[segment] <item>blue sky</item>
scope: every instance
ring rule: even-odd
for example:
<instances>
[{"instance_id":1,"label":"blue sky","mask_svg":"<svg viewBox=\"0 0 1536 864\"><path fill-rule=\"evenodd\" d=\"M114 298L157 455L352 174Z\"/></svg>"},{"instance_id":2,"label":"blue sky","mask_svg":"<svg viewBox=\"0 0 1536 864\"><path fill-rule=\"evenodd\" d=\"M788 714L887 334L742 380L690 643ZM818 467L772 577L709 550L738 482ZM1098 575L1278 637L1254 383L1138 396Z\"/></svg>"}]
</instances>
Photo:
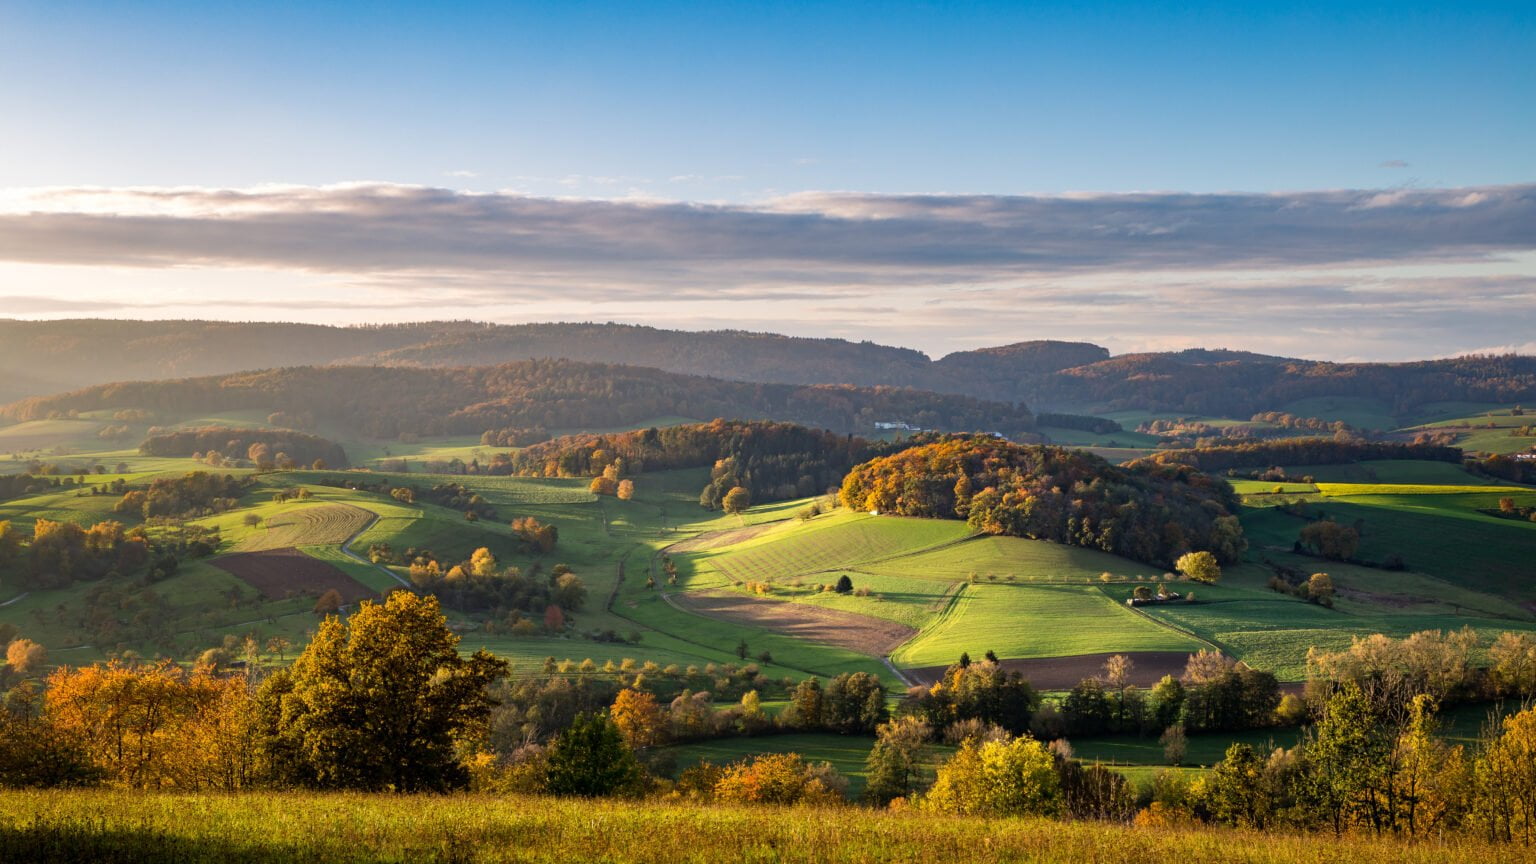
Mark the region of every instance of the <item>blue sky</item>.
<instances>
[{"instance_id":1,"label":"blue sky","mask_svg":"<svg viewBox=\"0 0 1536 864\"><path fill-rule=\"evenodd\" d=\"M781 211L834 191L860 196L1045 196L1152 193L1297 193L1509 187L1536 181L1536 4L535 3L457 4L273 3L0 3L0 189L15 190L150 187L245 190L271 183L319 190L360 181L501 195L701 204ZM56 242L69 254L25 250L0 264L0 315L85 314L95 300L102 314L296 317L284 291L307 297L319 287L350 297L351 307L297 316L327 320L412 317L412 295L469 316L521 321L531 316L641 319L674 284L660 263L626 299L562 306L571 292L445 295L443 285L598 280L566 259L532 268L525 255L380 272L356 264L180 250L183 259L124 263L77 234ZM740 275L712 266L710 282L750 299L675 308L678 327L740 324L898 342L934 351L1061 333L1059 322L935 333L917 324L916 307L965 288L1005 293L1018 303L1146 281L1147 259L1111 255L1095 266L1092 237L1082 236L1070 268L956 272L948 260L848 263L835 309L892 308L889 319L817 311L804 294L826 289L821 273L809 276L803 247L785 251L797 264L770 278L761 249ZM1455 250L1371 246L1319 258L1311 250L1261 263L1251 255L1206 255L1210 242L1194 237L1155 266L1199 281L1266 278L1273 289L1347 281L1340 291L1401 277L1506 279L1485 323L1445 326L1420 311L1362 338L1360 351L1307 348L1301 340L1240 345L1251 331L1211 308L1154 344L1117 316L1088 320L1107 333L1067 333L1122 349L1211 342L1312 354L1388 356L1390 344L1446 328L1427 350L1446 352L1520 343L1514 322L1536 330L1522 299L1534 277L1527 234L1483 219L1487 232ZM183 292L195 281L208 296L267 286L274 308L187 306ZM175 219L224 218L204 196L198 213L173 213ZM123 215L143 215L144 199L118 196ZM1532 211L1517 206L1504 217L1523 224ZM1170 288L1144 295L1180 305ZM861 298L847 285L886 286ZM1070 302L1050 312L1074 318Z\"/></svg>"}]
</instances>

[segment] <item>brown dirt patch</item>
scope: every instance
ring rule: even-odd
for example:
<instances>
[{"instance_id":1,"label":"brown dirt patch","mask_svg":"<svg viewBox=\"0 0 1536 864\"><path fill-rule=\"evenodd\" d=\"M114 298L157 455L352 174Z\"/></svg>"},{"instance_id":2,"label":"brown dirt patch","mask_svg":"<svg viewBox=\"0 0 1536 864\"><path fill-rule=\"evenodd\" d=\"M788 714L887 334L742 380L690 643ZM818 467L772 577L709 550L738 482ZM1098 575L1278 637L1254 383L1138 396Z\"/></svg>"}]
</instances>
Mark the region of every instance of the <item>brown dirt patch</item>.
<instances>
[{"instance_id":1,"label":"brown dirt patch","mask_svg":"<svg viewBox=\"0 0 1536 864\"><path fill-rule=\"evenodd\" d=\"M332 589L338 590L344 603L352 603L364 598L376 597L376 593L334 566L305 554L296 548L280 549L227 555L210 562L250 585L267 598L276 599L297 595L318 596Z\"/></svg>"},{"instance_id":2,"label":"brown dirt patch","mask_svg":"<svg viewBox=\"0 0 1536 864\"><path fill-rule=\"evenodd\" d=\"M915 634L915 629L897 622L800 603L753 597L736 593L699 591L667 595L675 605L690 612L739 624L757 627L801 639L845 648L871 656L883 656Z\"/></svg>"},{"instance_id":3,"label":"brown dirt patch","mask_svg":"<svg viewBox=\"0 0 1536 864\"><path fill-rule=\"evenodd\" d=\"M1181 676L1191 652L1173 651L1169 652L1115 652L1047 658L1005 659L1000 662L1006 669L1019 672L1039 690L1067 690L1076 686L1082 679L1102 675L1105 661L1116 653L1124 653L1134 662L1129 681L1142 689L1155 685L1165 675ZM947 667L928 667L903 670L907 676L924 684L931 684L939 680Z\"/></svg>"},{"instance_id":4,"label":"brown dirt patch","mask_svg":"<svg viewBox=\"0 0 1536 864\"><path fill-rule=\"evenodd\" d=\"M671 545L664 550L669 553L675 553L705 551L741 543L781 526L783 522L769 522L751 526L703 533Z\"/></svg>"}]
</instances>

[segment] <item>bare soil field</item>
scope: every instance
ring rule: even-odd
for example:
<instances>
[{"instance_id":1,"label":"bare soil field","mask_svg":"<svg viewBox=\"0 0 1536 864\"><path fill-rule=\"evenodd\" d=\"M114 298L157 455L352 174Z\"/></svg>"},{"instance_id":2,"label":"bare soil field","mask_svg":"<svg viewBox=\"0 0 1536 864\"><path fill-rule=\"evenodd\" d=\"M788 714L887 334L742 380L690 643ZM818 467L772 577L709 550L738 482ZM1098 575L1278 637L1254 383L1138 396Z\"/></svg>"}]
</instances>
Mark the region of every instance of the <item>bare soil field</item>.
<instances>
[{"instance_id":1,"label":"bare soil field","mask_svg":"<svg viewBox=\"0 0 1536 864\"><path fill-rule=\"evenodd\" d=\"M273 516L235 547L238 552L250 552L285 549L298 546L321 545L340 545L366 526L375 516L368 511L348 504L329 503L312 505Z\"/></svg>"},{"instance_id":2,"label":"bare soil field","mask_svg":"<svg viewBox=\"0 0 1536 864\"><path fill-rule=\"evenodd\" d=\"M1183 675L1189 652L1116 652L1044 658L1005 659L1000 662L1006 669L1019 672L1039 690L1067 690L1076 686L1082 679L1103 674L1105 661L1116 653L1125 653L1134 663L1130 676L1130 683L1144 689L1153 686L1165 675ZM926 685L939 681L947 667L927 667L903 670L907 676Z\"/></svg>"},{"instance_id":3,"label":"bare soil field","mask_svg":"<svg viewBox=\"0 0 1536 864\"><path fill-rule=\"evenodd\" d=\"M729 592L698 591L667 595L675 605L690 612L734 623L757 627L810 641L847 648L870 656L883 656L915 634L915 629L897 622L805 604L760 598Z\"/></svg>"},{"instance_id":4,"label":"bare soil field","mask_svg":"<svg viewBox=\"0 0 1536 864\"><path fill-rule=\"evenodd\" d=\"M318 596L332 589L338 590L344 603L352 603L361 599L375 597L376 593L339 569L293 548L235 553L215 559L211 563L237 577L273 600L294 595Z\"/></svg>"}]
</instances>

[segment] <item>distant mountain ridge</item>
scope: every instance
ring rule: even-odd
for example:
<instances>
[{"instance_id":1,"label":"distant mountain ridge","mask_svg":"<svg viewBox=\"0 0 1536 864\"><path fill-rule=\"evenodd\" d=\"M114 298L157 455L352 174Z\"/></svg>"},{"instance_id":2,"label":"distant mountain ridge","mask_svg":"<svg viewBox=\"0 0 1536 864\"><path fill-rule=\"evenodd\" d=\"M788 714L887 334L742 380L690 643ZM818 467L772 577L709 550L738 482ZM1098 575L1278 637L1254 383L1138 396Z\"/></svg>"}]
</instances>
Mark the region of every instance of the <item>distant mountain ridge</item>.
<instances>
[{"instance_id":1,"label":"distant mountain ridge","mask_svg":"<svg viewBox=\"0 0 1536 864\"><path fill-rule=\"evenodd\" d=\"M0 403L122 380L161 380L295 366L391 366L428 368L499 365L537 358L656 368L666 372L766 384L904 387L1005 402L1026 402L1033 410L1143 410L1243 416L1313 397L1370 398L1403 415L1426 403L1445 401L1536 401L1536 358L1510 355L1399 363L1336 363L1279 357L1238 350L1198 349L1118 355L1089 342L1040 340L952 353L935 361L917 350L871 343L732 330L689 332L635 325L568 322L506 325L451 321L350 327L262 322L84 320L28 321L0 320Z\"/></svg>"}]
</instances>

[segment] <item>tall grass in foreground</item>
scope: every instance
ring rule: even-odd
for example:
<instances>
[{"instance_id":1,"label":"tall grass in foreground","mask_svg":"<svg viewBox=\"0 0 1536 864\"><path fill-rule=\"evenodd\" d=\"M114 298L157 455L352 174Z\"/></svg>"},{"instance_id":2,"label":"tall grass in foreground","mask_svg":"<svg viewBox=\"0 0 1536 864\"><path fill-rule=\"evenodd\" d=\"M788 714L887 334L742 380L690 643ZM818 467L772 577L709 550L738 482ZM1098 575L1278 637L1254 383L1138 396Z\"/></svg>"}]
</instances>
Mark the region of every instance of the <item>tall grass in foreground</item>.
<instances>
[{"instance_id":1,"label":"tall grass in foreground","mask_svg":"<svg viewBox=\"0 0 1536 864\"><path fill-rule=\"evenodd\" d=\"M270 862L722 862L1122 862L1129 864L1203 864L1304 862L1452 864L1516 859L1530 850L1519 847L1490 847L1461 839L1450 845L1408 844L1371 838L1272 834L1216 829L1146 828L1027 819L987 820L849 809L776 809L514 797L275 793L239 795L152 794L108 791L0 792L0 861L17 862Z\"/></svg>"}]
</instances>

